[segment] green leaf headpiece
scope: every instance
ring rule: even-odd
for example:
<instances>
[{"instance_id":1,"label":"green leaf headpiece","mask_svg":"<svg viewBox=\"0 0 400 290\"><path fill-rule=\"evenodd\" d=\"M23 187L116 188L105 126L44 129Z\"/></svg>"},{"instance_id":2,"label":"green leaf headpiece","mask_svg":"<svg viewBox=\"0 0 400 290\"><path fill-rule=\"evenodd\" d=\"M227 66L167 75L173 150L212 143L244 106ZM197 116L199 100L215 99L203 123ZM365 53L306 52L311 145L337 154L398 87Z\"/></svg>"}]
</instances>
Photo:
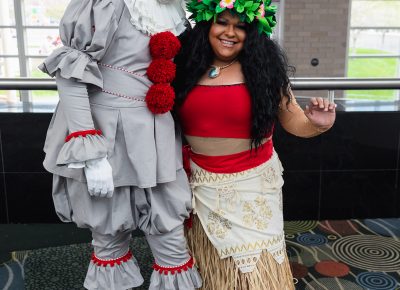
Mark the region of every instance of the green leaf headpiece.
<instances>
[{"instance_id":1,"label":"green leaf headpiece","mask_svg":"<svg viewBox=\"0 0 400 290\"><path fill-rule=\"evenodd\" d=\"M230 11L238 16L242 22L252 23L253 21L257 21L259 32L267 34L269 36L272 34L273 28L276 24L276 20L275 16L276 12L276 6L271 6L271 0L190 0L187 5L187 10L193 14L189 17L196 22L215 20L218 14L219 14L226 10Z\"/></svg>"}]
</instances>

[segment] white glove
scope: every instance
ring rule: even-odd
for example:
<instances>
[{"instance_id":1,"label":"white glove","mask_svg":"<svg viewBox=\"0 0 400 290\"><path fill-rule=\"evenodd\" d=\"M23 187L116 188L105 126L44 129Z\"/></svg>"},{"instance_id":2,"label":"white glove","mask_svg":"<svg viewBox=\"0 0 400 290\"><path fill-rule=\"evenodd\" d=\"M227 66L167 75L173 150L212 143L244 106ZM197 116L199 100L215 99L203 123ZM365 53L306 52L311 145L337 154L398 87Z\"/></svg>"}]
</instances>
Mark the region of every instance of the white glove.
<instances>
[{"instance_id":1,"label":"white glove","mask_svg":"<svg viewBox=\"0 0 400 290\"><path fill-rule=\"evenodd\" d=\"M111 198L113 195L114 187L112 171L112 168L108 161L106 157L95 159L86 161L86 165L84 168L85 175L86 175L88 190L91 196Z\"/></svg>"}]
</instances>

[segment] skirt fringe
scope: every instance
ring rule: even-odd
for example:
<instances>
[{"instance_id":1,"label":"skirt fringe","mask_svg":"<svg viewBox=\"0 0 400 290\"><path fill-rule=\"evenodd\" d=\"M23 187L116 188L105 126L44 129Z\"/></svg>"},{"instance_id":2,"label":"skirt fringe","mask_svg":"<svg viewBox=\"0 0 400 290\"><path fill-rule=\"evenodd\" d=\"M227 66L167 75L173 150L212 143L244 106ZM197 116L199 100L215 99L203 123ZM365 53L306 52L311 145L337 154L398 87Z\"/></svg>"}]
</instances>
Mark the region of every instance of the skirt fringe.
<instances>
[{"instance_id":1,"label":"skirt fringe","mask_svg":"<svg viewBox=\"0 0 400 290\"><path fill-rule=\"evenodd\" d=\"M201 275L203 279L203 285L202 290L294 290L295 288L291 271L290 264L285 254L285 260L282 264L278 264L269 252L264 250L256 267L251 273L241 273L239 269L235 266L235 263L232 257L220 259L217 251L209 240L197 216L193 215L193 227L186 232L190 250L195 259Z\"/></svg>"}]
</instances>

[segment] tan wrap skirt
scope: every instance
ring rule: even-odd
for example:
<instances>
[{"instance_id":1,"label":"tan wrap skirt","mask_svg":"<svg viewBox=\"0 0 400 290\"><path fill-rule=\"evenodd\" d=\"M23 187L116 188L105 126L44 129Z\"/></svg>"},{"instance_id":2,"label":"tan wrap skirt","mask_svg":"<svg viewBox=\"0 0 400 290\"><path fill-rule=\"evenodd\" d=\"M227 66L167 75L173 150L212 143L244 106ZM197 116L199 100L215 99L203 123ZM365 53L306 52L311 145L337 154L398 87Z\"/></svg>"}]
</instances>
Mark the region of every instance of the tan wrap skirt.
<instances>
[{"instance_id":1,"label":"tan wrap skirt","mask_svg":"<svg viewBox=\"0 0 400 290\"><path fill-rule=\"evenodd\" d=\"M278 156L275 151L270 159L262 165L242 172L226 174L213 173L205 170L191 161L191 185L193 193L193 204L194 210L193 227L187 231L189 247L198 264L200 272L203 278L203 289L208 290L266 290L293 290L294 286L290 267L286 253L283 226L282 201L283 169Z\"/></svg>"}]
</instances>

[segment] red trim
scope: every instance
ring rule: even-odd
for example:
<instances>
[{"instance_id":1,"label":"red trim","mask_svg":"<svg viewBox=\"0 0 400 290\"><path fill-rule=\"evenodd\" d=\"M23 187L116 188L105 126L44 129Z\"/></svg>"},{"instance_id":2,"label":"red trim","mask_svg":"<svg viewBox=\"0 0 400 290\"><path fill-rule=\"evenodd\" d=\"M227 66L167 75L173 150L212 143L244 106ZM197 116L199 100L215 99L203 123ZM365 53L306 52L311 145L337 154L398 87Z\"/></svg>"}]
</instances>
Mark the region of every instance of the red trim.
<instances>
[{"instance_id":1,"label":"red trim","mask_svg":"<svg viewBox=\"0 0 400 290\"><path fill-rule=\"evenodd\" d=\"M187 229L191 229L193 226L193 213L190 213L190 214L189 218L185 219L184 223Z\"/></svg>"},{"instance_id":2,"label":"red trim","mask_svg":"<svg viewBox=\"0 0 400 290\"><path fill-rule=\"evenodd\" d=\"M75 138L80 136L85 137L88 135L102 135L102 131L101 130L97 130L93 129L93 130L80 131L71 133L71 134L66 137L65 142L69 142L72 138Z\"/></svg>"},{"instance_id":3,"label":"red trim","mask_svg":"<svg viewBox=\"0 0 400 290\"><path fill-rule=\"evenodd\" d=\"M161 274L168 275L170 272L173 276L177 271L177 273L181 273L183 271L185 272L194 267L194 260L192 256L185 264L179 266L173 267L164 267L159 265L155 263L153 266L153 269Z\"/></svg>"},{"instance_id":4,"label":"red trim","mask_svg":"<svg viewBox=\"0 0 400 290\"><path fill-rule=\"evenodd\" d=\"M109 266L113 267L116 265L114 264L121 265L121 263L126 262L132 258L133 256L132 252L130 251L128 251L128 253L122 257L116 259L108 260L102 260L95 256L95 253L92 254L91 260L95 265L100 266L106 267Z\"/></svg>"},{"instance_id":5,"label":"red trim","mask_svg":"<svg viewBox=\"0 0 400 290\"><path fill-rule=\"evenodd\" d=\"M188 178L189 180L191 176L190 156L191 154L191 149L190 145L184 145L182 148L182 155L183 167L185 171Z\"/></svg>"},{"instance_id":6,"label":"red trim","mask_svg":"<svg viewBox=\"0 0 400 290\"><path fill-rule=\"evenodd\" d=\"M214 173L222 173L226 174L235 173L247 170L258 166L268 161L271 157L273 153L273 142L271 138L270 140L265 143L257 148L258 149L249 150L233 154L220 156L211 156L199 154L189 150L191 160L200 167L207 171Z\"/></svg>"},{"instance_id":7,"label":"red trim","mask_svg":"<svg viewBox=\"0 0 400 290\"><path fill-rule=\"evenodd\" d=\"M181 43L177 37L172 33L167 31L152 35L149 42L150 52L153 59L171 59L175 57L179 52L181 48Z\"/></svg>"},{"instance_id":8,"label":"red trim","mask_svg":"<svg viewBox=\"0 0 400 290\"><path fill-rule=\"evenodd\" d=\"M175 96L175 91L169 84L176 78L176 65L171 61L178 53L181 48L181 44L178 38L172 32L162 32L151 36L149 44L150 52L152 60L147 70L148 77L153 83L146 96L146 103L149 110L154 114L163 114L169 112L173 108ZM164 87L161 91L160 85Z\"/></svg>"}]
</instances>

